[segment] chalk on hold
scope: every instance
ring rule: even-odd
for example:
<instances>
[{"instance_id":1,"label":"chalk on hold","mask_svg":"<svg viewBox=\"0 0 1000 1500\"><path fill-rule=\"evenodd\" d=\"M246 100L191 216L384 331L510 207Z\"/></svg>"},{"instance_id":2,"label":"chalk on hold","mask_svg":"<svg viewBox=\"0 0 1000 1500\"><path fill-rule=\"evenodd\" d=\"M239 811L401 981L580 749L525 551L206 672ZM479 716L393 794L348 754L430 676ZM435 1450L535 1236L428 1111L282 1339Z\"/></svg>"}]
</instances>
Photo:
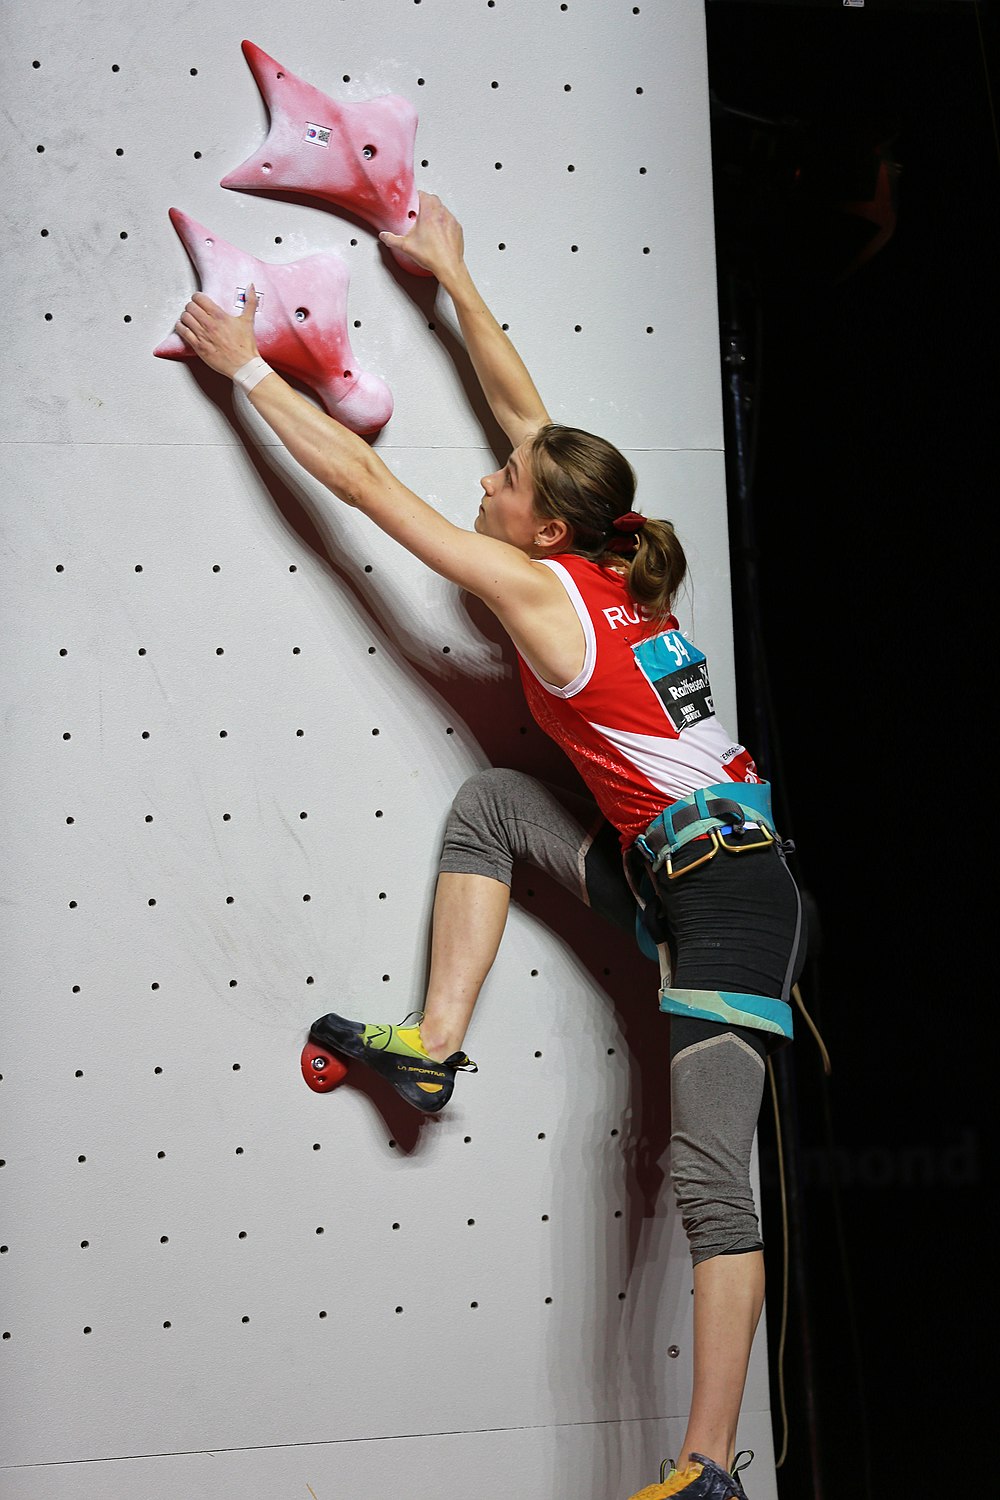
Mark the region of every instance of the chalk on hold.
<instances>
[{"instance_id":1,"label":"chalk on hold","mask_svg":"<svg viewBox=\"0 0 1000 1500\"><path fill-rule=\"evenodd\" d=\"M258 151L222 179L220 186L237 190L297 192L352 211L377 229L403 235L412 227L419 210L419 197L414 184L413 153L418 115L410 102L399 95L385 95L361 102L339 103L295 75L253 43L245 40L241 47L270 114L269 134ZM400 265L416 275L430 274L403 254L392 251Z\"/></svg>"},{"instance_id":2,"label":"chalk on hold","mask_svg":"<svg viewBox=\"0 0 1000 1500\"><path fill-rule=\"evenodd\" d=\"M338 1086L347 1075L347 1065L333 1053L308 1040L303 1048L301 1056L301 1070L307 1085L315 1092L326 1093Z\"/></svg>"},{"instance_id":3,"label":"chalk on hold","mask_svg":"<svg viewBox=\"0 0 1000 1500\"><path fill-rule=\"evenodd\" d=\"M367 435L379 431L390 418L394 403L388 386L380 377L360 369L353 353L347 331L348 269L342 258L330 252L321 252L286 263L266 263L228 242L180 210L172 207L168 215L198 274L202 290L226 311L237 315L243 310L247 285L254 284L259 297L254 329L262 358L282 373L293 377L314 390L327 412L353 431ZM187 360L195 356L176 333L172 333L153 350L156 357Z\"/></svg>"}]
</instances>

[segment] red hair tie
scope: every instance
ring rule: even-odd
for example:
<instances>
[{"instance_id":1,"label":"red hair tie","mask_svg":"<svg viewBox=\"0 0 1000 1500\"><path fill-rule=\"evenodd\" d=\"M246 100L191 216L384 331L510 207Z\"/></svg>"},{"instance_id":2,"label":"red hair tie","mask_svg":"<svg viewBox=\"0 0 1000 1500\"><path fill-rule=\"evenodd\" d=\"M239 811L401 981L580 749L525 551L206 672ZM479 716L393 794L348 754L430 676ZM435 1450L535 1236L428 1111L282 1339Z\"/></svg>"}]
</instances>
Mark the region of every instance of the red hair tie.
<instances>
[{"instance_id":1,"label":"red hair tie","mask_svg":"<svg viewBox=\"0 0 1000 1500\"><path fill-rule=\"evenodd\" d=\"M644 526L647 518L641 514L631 511L613 520L612 526L620 535L611 537L605 544L605 550L625 555L636 551L639 543L639 533Z\"/></svg>"}]
</instances>

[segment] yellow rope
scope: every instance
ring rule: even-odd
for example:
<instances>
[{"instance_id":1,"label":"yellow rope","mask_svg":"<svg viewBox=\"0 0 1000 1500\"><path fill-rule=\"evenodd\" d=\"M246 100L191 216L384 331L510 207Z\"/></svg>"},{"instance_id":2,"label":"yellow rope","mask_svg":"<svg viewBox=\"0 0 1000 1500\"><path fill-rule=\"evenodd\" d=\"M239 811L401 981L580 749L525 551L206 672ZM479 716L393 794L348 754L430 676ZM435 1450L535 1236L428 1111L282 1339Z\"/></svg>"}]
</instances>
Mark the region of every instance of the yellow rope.
<instances>
[{"instance_id":1,"label":"yellow rope","mask_svg":"<svg viewBox=\"0 0 1000 1500\"><path fill-rule=\"evenodd\" d=\"M783 1254L780 1325L778 1346L777 1377L782 1428L782 1446L774 1465L779 1469L785 1460L788 1444L788 1422L784 1376L784 1357L787 1328L789 1292L789 1237L786 1187L781 1126L775 1076L772 1061L768 1057L767 1066L771 1089L776 1138L776 1149L780 1189Z\"/></svg>"},{"instance_id":2,"label":"yellow rope","mask_svg":"<svg viewBox=\"0 0 1000 1500\"><path fill-rule=\"evenodd\" d=\"M771 1091L775 1126L776 1150L780 1192L783 1256L780 1321L777 1363L777 1378L782 1429L782 1442L780 1452L774 1466L780 1469L787 1455L788 1441L788 1420L785 1390L784 1361L788 1319L790 1260L787 1190L783 1144L776 1081L772 1061L768 1057L767 1068ZM821 1035L805 1007L799 987L796 983L792 988L793 997L817 1043L826 1075L830 1075L832 1066L828 1051Z\"/></svg>"},{"instance_id":3,"label":"yellow rope","mask_svg":"<svg viewBox=\"0 0 1000 1500\"><path fill-rule=\"evenodd\" d=\"M818 1030L805 1007L798 984L792 986L792 994L803 1016L819 1047L823 1061L824 1072L829 1076L832 1070L832 1064L826 1047Z\"/></svg>"}]
</instances>

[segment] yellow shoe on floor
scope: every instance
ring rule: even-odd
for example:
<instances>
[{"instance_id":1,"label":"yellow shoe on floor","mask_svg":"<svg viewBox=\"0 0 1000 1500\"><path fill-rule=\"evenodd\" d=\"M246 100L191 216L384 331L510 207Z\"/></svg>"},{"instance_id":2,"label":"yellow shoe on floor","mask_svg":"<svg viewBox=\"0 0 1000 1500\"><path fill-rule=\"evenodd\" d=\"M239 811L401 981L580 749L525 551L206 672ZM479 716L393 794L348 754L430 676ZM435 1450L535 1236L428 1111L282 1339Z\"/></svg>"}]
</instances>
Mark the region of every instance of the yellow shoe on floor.
<instances>
[{"instance_id":1,"label":"yellow shoe on floor","mask_svg":"<svg viewBox=\"0 0 1000 1500\"><path fill-rule=\"evenodd\" d=\"M683 1471L675 1468L672 1460L665 1460L661 1468L660 1482L646 1487L632 1496L631 1500L694 1500L749 1500L740 1481L703 1455L692 1453ZM750 1451L736 1456L747 1461L738 1467L745 1468L753 1456ZM669 1473L665 1473L669 1464Z\"/></svg>"}]
</instances>

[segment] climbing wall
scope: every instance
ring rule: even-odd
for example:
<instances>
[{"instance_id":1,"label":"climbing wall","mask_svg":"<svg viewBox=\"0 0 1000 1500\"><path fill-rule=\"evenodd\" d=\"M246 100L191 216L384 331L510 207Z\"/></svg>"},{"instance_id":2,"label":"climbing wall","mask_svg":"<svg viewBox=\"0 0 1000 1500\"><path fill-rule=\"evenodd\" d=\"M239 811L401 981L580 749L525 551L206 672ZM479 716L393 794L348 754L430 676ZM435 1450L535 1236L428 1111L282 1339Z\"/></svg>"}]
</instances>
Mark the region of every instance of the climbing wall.
<instances>
[{"instance_id":1,"label":"climbing wall","mask_svg":"<svg viewBox=\"0 0 1000 1500\"><path fill-rule=\"evenodd\" d=\"M396 1021L420 1003L436 855L451 795L473 770L506 764L572 785L571 772L527 720L509 650L487 613L419 565L297 469L240 395L199 365L156 356L200 277L178 226L235 251L294 294L310 256L337 267L341 345L384 400L371 439L394 472L460 524L471 524L497 437L474 387L448 299L386 252L365 215L293 188L221 186L267 140L270 116L241 45L246 40L340 106L394 95L414 112L413 186L440 194L462 219L472 272L523 354L554 417L602 433L625 450L639 473L641 508L676 521L692 563L682 619L710 655L719 716L735 728L703 8L693 0L341 0L313 7L34 3L7 16L2 61L8 191L2 203L7 304L2 444L5 565L0 1278L4 1499L373 1500L388 1493L617 1500L652 1480L681 1437L691 1377L691 1269L669 1195L666 1023L656 1010L657 973L630 941L528 872L519 872L508 935L466 1043L479 1064L440 1119L425 1121L357 1070L329 1097L306 1089L297 1062L310 1020L327 1010ZM739 1441L755 1450L753 1500L775 1495L763 1332L752 1365Z\"/></svg>"}]
</instances>

